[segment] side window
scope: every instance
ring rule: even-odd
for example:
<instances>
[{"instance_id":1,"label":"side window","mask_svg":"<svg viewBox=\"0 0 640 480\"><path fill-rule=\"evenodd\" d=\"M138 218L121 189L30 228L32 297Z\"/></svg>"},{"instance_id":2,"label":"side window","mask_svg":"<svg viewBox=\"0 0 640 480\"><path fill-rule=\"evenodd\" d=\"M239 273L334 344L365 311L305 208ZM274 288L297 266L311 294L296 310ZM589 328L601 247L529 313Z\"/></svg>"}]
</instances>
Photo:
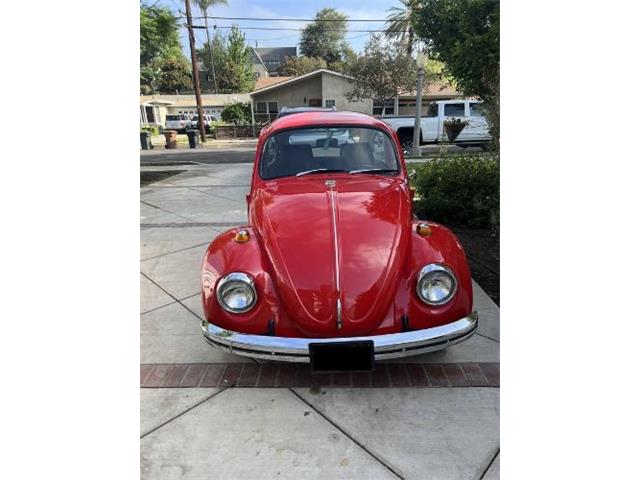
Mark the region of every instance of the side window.
<instances>
[{"instance_id":1,"label":"side window","mask_svg":"<svg viewBox=\"0 0 640 480\"><path fill-rule=\"evenodd\" d=\"M483 105L480 103L470 103L470 116L483 116L485 115Z\"/></svg>"},{"instance_id":2,"label":"side window","mask_svg":"<svg viewBox=\"0 0 640 480\"><path fill-rule=\"evenodd\" d=\"M444 110L444 115L448 117L465 117L465 112L464 103L457 103L453 104L446 104Z\"/></svg>"},{"instance_id":3,"label":"side window","mask_svg":"<svg viewBox=\"0 0 640 480\"><path fill-rule=\"evenodd\" d=\"M426 114L427 117L437 117L438 115L438 105L435 103L430 103L428 106Z\"/></svg>"}]
</instances>

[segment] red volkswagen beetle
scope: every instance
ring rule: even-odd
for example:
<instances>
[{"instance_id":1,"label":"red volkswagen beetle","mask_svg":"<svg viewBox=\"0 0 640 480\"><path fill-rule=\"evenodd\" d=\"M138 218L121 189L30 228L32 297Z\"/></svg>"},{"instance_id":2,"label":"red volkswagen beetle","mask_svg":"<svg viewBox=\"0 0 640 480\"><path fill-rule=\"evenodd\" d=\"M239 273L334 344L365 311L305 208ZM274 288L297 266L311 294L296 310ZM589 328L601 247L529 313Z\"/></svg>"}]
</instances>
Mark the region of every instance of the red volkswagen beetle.
<instances>
[{"instance_id":1,"label":"red volkswagen beetle","mask_svg":"<svg viewBox=\"0 0 640 480\"><path fill-rule=\"evenodd\" d=\"M450 230L435 223L413 220L412 197L402 152L396 133L381 121L367 115L350 112L308 112L282 117L262 131L258 142L250 192L247 196L249 224L223 233L210 244L204 258L202 271L203 333L209 343L237 354L264 359L311 363L312 371L372 370L377 360L408 356L442 349L469 338L477 329L477 315L472 310L472 290L470 274L462 246Z\"/></svg>"}]
</instances>

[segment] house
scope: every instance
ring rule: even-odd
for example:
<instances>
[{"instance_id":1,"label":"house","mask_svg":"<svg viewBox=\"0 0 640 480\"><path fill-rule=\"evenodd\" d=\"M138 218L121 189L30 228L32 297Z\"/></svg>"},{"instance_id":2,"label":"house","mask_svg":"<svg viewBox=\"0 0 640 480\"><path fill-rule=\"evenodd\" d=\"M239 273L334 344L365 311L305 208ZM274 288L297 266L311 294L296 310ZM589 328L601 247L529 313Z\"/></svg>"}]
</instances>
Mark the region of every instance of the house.
<instances>
[{"instance_id":1,"label":"house","mask_svg":"<svg viewBox=\"0 0 640 480\"><path fill-rule=\"evenodd\" d=\"M260 123L273 121L282 107L311 106L336 107L337 110L347 110L376 115L383 115L383 103L369 99L356 102L352 102L347 99L347 94L352 87L353 78L340 73L325 69L321 69L296 77L271 77L259 80L254 91L250 94L251 98L255 121ZM384 115L415 115L416 96L415 92L401 92L393 99L387 102L384 109ZM435 82L426 86L423 92L423 108L431 101L459 98L464 97L446 82Z\"/></svg>"},{"instance_id":2,"label":"house","mask_svg":"<svg viewBox=\"0 0 640 480\"><path fill-rule=\"evenodd\" d=\"M373 107L373 103L370 99L357 102L351 102L346 98L346 94L351 88L353 79L340 73L324 69L320 69L309 73L274 83L255 90L250 94L251 98L255 121L260 123L272 121L276 118L278 111L285 106L320 106L335 107L339 110L348 110L371 114Z\"/></svg>"},{"instance_id":3,"label":"house","mask_svg":"<svg viewBox=\"0 0 640 480\"><path fill-rule=\"evenodd\" d=\"M165 125L167 114L184 114L192 116L197 115L197 111L195 95L191 94L185 95L162 95L140 96L140 121L141 125ZM249 94L201 94L202 106L205 114L214 116L216 119L220 119L222 110L227 106L236 103L247 103L251 100Z\"/></svg>"},{"instance_id":4,"label":"house","mask_svg":"<svg viewBox=\"0 0 640 480\"><path fill-rule=\"evenodd\" d=\"M252 49L260 63L267 71L268 76L277 76L279 67L284 63L287 57L297 57L297 47L284 47L262 48L254 48Z\"/></svg>"},{"instance_id":5,"label":"house","mask_svg":"<svg viewBox=\"0 0 640 480\"><path fill-rule=\"evenodd\" d=\"M251 48L251 57L250 57L252 64L252 68L257 80L264 78L269 78L269 72L267 67L256 50L256 48Z\"/></svg>"}]
</instances>

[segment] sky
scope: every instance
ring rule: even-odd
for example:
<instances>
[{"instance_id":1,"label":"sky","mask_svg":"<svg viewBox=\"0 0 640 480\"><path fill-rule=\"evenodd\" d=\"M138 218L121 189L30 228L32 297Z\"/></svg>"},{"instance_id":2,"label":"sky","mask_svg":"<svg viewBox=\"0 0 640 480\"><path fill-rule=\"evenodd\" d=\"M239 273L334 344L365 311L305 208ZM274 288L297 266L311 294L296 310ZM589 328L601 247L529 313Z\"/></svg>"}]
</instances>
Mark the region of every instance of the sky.
<instances>
[{"instance_id":1,"label":"sky","mask_svg":"<svg viewBox=\"0 0 640 480\"><path fill-rule=\"evenodd\" d=\"M399 0L342 0L336 3L293 0L228 0L228 5L209 7L208 16L279 18L313 18L318 10L331 7L346 15L351 19L384 19L388 16L387 8L401 5ZM252 46L267 47L298 46L300 33L291 31L276 31L244 30L247 42ZM210 20L210 27L215 22L221 26L235 23L239 26L256 27L303 28L307 22L290 22L270 21L266 22L248 21ZM370 33L347 33L346 38L356 52L361 52L368 39ZM348 24L348 30L362 30L379 29L385 26L383 22L354 22ZM180 10L184 12L184 0L159 0L156 4L168 7L176 13ZM185 55L189 56L188 38L185 27L181 31L182 44ZM206 42L205 30L195 30L197 48ZM199 16L199 9L192 3L192 16ZM202 20L194 20L194 24L199 24ZM222 32L229 32L225 28Z\"/></svg>"}]
</instances>

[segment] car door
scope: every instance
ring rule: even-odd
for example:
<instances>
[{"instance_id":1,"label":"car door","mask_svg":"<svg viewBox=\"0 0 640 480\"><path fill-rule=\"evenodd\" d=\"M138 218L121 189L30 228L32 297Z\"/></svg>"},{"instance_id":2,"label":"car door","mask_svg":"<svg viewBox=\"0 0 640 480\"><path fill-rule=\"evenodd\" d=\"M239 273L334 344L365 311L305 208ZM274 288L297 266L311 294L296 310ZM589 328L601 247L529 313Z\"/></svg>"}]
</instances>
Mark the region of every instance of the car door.
<instances>
[{"instance_id":1,"label":"car door","mask_svg":"<svg viewBox=\"0 0 640 480\"><path fill-rule=\"evenodd\" d=\"M467 119L469 123L460 135L465 134L465 141L479 141L481 142L490 140L488 125L482 106L482 102L470 101L468 104L468 114Z\"/></svg>"},{"instance_id":2,"label":"car door","mask_svg":"<svg viewBox=\"0 0 640 480\"><path fill-rule=\"evenodd\" d=\"M434 142L438 140L440 124L438 114L438 103L433 102L428 105L426 110L426 114L422 116L421 120L422 140L423 143L427 143Z\"/></svg>"}]
</instances>

